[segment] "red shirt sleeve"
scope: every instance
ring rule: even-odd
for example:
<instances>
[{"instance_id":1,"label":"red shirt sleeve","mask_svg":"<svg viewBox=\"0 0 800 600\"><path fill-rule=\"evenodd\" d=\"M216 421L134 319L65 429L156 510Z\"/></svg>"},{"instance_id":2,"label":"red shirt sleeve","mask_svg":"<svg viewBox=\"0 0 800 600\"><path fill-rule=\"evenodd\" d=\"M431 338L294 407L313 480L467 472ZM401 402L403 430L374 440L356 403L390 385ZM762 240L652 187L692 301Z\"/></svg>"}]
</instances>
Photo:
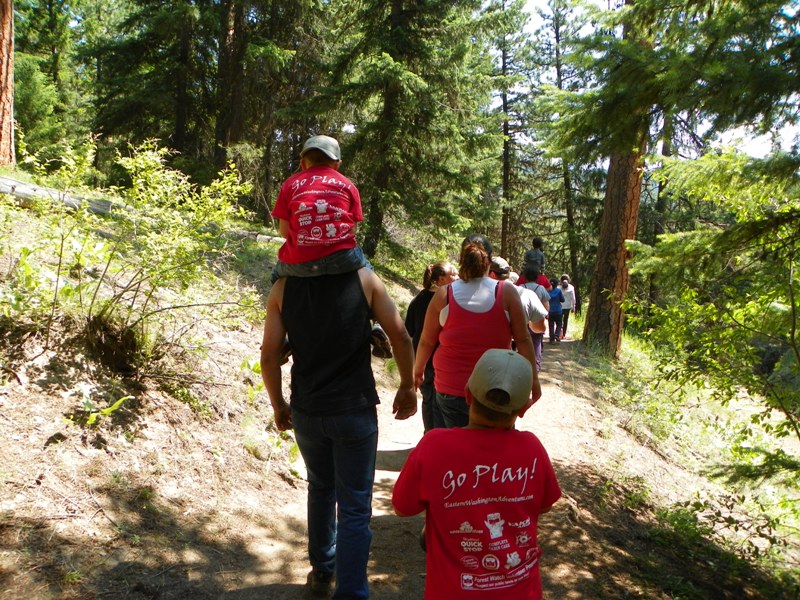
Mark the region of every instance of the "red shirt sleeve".
<instances>
[{"instance_id":1,"label":"red shirt sleeve","mask_svg":"<svg viewBox=\"0 0 800 600\"><path fill-rule=\"evenodd\" d=\"M408 516L418 514L426 509L426 503L422 500L421 487L421 465L417 458L419 454L419 449L424 439L410 453L400 473L393 489L392 498L392 504L398 513Z\"/></svg>"}]
</instances>

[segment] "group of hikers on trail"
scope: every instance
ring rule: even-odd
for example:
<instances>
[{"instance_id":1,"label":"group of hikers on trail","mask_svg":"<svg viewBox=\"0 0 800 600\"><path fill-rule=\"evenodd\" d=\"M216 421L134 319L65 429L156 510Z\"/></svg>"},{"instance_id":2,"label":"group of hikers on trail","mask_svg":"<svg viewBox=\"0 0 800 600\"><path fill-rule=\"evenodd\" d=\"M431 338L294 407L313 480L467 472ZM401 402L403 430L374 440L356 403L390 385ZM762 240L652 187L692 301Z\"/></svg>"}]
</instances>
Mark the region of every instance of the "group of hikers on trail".
<instances>
[{"instance_id":1,"label":"group of hikers on trail","mask_svg":"<svg viewBox=\"0 0 800 600\"><path fill-rule=\"evenodd\" d=\"M426 515L421 543L426 552L425 599L487 598L538 599L542 597L537 521L562 495L546 449L532 432L516 430L515 423L542 395L539 379L544 323L549 320L552 343L566 335L565 316L576 304L569 280L546 280L541 237L526 255L520 285L506 260L494 256L491 242L479 233L465 237L459 252L458 269L446 260L427 266L421 291L410 303L404 320L355 240L356 226L363 218L358 188L340 172L341 153L337 139L317 134L306 141L300 154L300 169L282 184L273 212L285 241L279 250L268 299L261 351L261 372L279 431L292 429L308 473L308 591L314 596L338 599L370 598L367 571L372 535L370 524L378 438L377 394L371 356L394 357L400 382L391 408L396 419L404 420L417 413L417 390L421 391L424 434L403 465L391 499L397 516ZM289 401L284 395L280 368L292 354Z\"/></svg>"}]
</instances>

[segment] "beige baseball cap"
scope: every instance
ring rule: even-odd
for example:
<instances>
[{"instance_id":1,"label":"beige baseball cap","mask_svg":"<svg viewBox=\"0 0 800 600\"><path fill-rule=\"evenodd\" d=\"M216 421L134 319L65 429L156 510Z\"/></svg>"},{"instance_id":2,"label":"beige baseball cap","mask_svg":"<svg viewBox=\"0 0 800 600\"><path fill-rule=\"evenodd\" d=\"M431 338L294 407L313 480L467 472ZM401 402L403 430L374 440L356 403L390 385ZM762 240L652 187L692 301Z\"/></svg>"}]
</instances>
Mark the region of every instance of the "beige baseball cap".
<instances>
[{"instance_id":1,"label":"beige baseball cap","mask_svg":"<svg viewBox=\"0 0 800 600\"><path fill-rule=\"evenodd\" d=\"M526 406L530 400L533 377L530 362L525 358L512 350L502 349L490 349L485 352L477 362L469 379L467 385L475 400L487 407L499 412L507 414L514 414ZM486 398L487 393L493 389L499 389L508 393L510 400L508 404L499 405Z\"/></svg>"},{"instance_id":2,"label":"beige baseball cap","mask_svg":"<svg viewBox=\"0 0 800 600\"><path fill-rule=\"evenodd\" d=\"M505 259L501 257L493 256L491 260L490 271L495 273L504 275L509 274L511 269L509 263Z\"/></svg>"},{"instance_id":3,"label":"beige baseball cap","mask_svg":"<svg viewBox=\"0 0 800 600\"><path fill-rule=\"evenodd\" d=\"M311 149L318 149L333 160L341 160L341 153L338 141L331 137L324 135L316 135L309 138L305 143L300 154L301 159L305 153Z\"/></svg>"}]
</instances>

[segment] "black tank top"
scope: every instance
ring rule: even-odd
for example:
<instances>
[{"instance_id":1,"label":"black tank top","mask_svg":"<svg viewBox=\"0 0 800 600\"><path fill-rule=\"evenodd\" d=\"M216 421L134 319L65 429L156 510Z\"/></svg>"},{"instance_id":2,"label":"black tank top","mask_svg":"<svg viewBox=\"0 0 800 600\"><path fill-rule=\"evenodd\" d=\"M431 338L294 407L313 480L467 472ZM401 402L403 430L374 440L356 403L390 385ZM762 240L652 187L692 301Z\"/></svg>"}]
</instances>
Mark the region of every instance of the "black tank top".
<instances>
[{"instance_id":1,"label":"black tank top","mask_svg":"<svg viewBox=\"0 0 800 600\"><path fill-rule=\"evenodd\" d=\"M370 330L371 313L357 270L343 274L312 277L287 277L285 285L282 308L282 318L292 348L293 364L291 371L291 404L293 408L309 414L322 416L357 411L378 404L379 400L371 367Z\"/></svg>"}]
</instances>

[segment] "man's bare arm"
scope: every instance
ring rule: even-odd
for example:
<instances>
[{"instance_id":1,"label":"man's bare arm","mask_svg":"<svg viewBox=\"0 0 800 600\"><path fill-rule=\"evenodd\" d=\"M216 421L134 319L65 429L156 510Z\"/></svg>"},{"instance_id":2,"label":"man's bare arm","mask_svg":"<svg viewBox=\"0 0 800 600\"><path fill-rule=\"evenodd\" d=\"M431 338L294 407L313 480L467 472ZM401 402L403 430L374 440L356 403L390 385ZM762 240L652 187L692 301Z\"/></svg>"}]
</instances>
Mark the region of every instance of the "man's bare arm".
<instances>
[{"instance_id":1,"label":"man's bare arm","mask_svg":"<svg viewBox=\"0 0 800 600\"><path fill-rule=\"evenodd\" d=\"M281 317L281 313L284 285L285 280L280 280L273 285L268 297L265 322L261 348L261 355L260 362L262 378L274 412L275 424L281 432L292 428L290 405L284 400L280 365L281 353L286 333Z\"/></svg>"},{"instance_id":2,"label":"man's bare arm","mask_svg":"<svg viewBox=\"0 0 800 600\"><path fill-rule=\"evenodd\" d=\"M362 285L369 300L373 316L384 330L390 341L400 377L400 384L396 393L393 405L393 411L396 419L402 420L413 416L417 411L417 398L414 386L413 373L414 357L412 341L396 307L380 278L368 269L361 269L359 273L362 281Z\"/></svg>"}]
</instances>

